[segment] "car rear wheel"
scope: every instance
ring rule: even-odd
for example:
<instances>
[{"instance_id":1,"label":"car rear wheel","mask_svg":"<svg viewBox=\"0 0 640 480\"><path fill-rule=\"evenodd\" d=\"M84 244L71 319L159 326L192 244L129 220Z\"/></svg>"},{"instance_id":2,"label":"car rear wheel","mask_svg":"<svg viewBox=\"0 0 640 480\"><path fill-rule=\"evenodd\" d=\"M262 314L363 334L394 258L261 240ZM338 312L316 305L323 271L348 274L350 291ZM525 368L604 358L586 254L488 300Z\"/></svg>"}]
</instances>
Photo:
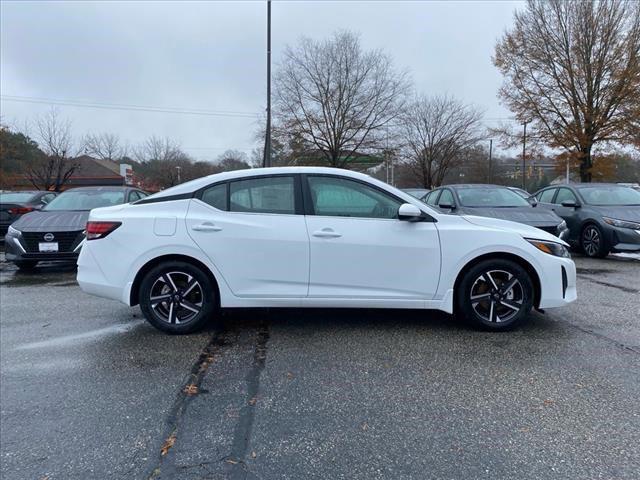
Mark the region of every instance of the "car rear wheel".
<instances>
[{"instance_id":1,"label":"car rear wheel","mask_svg":"<svg viewBox=\"0 0 640 480\"><path fill-rule=\"evenodd\" d=\"M458 311L474 326L493 331L502 331L511 329L522 323L528 316L532 308L534 296L534 290L532 281L526 270L518 264L509 260L496 259L482 261L467 271L459 285L457 293Z\"/></svg>"},{"instance_id":2,"label":"car rear wheel","mask_svg":"<svg viewBox=\"0 0 640 480\"><path fill-rule=\"evenodd\" d=\"M181 334L190 333L203 327L209 320L216 306L216 296L214 287L208 275L199 268L189 263L176 261L171 261L159 265L151 269L145 276L141 283L139 295L141 309L147 320L155 327L165 332L173 334Z\"/></svg>"},{"instance_id":3,"label":"car rear wheel","mask_svg":"<svg viewBox=\"0 0 640 480\"><path fill-rule=\"evenodd\" d=\"M603 258L607 256L609 252L605 242L605 239L602 230L597 225L589 224L583 228L580 240L580 245L583 253L589 257L596 258Z\"/></svg>"}]
</instances>

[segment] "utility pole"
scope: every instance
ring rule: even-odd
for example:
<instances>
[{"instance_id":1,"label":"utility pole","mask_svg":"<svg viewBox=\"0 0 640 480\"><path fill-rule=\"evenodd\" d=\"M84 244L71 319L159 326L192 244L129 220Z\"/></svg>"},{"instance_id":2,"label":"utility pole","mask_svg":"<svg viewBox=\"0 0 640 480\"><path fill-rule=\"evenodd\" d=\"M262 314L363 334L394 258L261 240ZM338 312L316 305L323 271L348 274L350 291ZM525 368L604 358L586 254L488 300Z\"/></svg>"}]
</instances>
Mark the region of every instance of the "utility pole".
<instances>
[{"instance_id":1,"label":"utility pole","mask_svg":"<svg viewBox=\"0 0 640 480\"><path fill-rule=\"evenodd\" d=\"M491 183L492 179L492 139L490 139L489 159L489 167L488 178L488 182Z\"/></svg>"},{"instance_id":2,"label":"utility pole","mask_svg":"<svg viewBox=\"0 0 640 480\"><path fill-rule=\"evenodd\" d=\"M177 183L180 184L181 182L181 168L180 166L176 166L177 174Z\"/></svg>"},{"instance_id":3,"label":"utility pole","mask_svg":"<svg viewBox=\"0 0 640 480\"><path fill-rule=\"evenodd\" d=\"M523 142L522 163L522 187L526 192L526 174L525 170L526 140L526 134L527 122L526 120L523 124L524 128L523 135Z\"/></svg>"},{"instance_id":4,"label":"utility pole","mask_svg":"<svg viewBox=\"0 0 640 480\"><path fill-rule=\"evenodd\" d=\"M271 167L271 0L267 0L267 109L266 132L263 167Z\"/></svg>"}]
</instances>

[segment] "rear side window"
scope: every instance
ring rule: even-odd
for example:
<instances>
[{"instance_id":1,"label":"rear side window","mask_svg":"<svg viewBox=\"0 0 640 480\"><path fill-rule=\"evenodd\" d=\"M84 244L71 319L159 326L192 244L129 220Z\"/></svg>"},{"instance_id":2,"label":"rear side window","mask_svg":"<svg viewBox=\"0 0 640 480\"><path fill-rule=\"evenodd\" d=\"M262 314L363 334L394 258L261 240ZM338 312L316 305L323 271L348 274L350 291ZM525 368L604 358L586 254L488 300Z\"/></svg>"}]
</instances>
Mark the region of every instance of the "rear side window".
<instances>
[{"instance_id":1,"label":"rear side window","mask_svg":"<svg viewBox=\"0 0 640 480\"><path fill-rule=\"evenodd\" d=\"M438 200L438 204L447 204L454 205L454 200L453 195L450 190L446 189L442 191L442 193L440 199Z\"/></svg>"},{"instance_id":2,"label":"rear side window","mask_svg":"<svg viewBox=\"0 0 640 480\"><path fill-rule=\"evenodd\" d=\"M225 211L228 210L227 195L227 190L228 184L224 182L223 184L219 184L209 188L204 191L201 198L202 201L217 209Z\"/></svg>"},{"instance_id":3,"label":"rear side window","mask_svg":"<svg viewBox=\"0 0 640 480\"><path fill-rule=\"evenodd\" d=\"M566 188L560 188L557 196L554 203L559 204L560 204L564 201L572 201L577 202L577 198L576 197L572 191Z\"/></svg>"},{"instance_id":4,"label":"rear side window","mask_svg":"<svg viewBox=\"0 0 640 480\"><path fill-rule=\"evenodd\" d=\"M550 189L540 192L536 197L539 202L547 203L551 203L552 200L555 193L556 189Z\"/></svg>"},{"instance_id":5,"label":"rear side window","mask_svg":"<svg viewBox=\"0 0 640 480\"><path fill-rule=\"evenodd\" d=\"M432 192L426 197L424 201L429 205L433 206L437 206L436 201L441 191L437 190Z\"/></svg>"},{"instance_id":6,"label":"rear side window","mask_svg":"<svg viewBox=\"0 0 640 480\"><path fill-rule=\"evenodd\" d=\"M294 178L290 176L278 176L234 181L229 183L229 210L235 212L269 213L282 214L295 214L295 195Z\"/></svg>"}]
</instances>

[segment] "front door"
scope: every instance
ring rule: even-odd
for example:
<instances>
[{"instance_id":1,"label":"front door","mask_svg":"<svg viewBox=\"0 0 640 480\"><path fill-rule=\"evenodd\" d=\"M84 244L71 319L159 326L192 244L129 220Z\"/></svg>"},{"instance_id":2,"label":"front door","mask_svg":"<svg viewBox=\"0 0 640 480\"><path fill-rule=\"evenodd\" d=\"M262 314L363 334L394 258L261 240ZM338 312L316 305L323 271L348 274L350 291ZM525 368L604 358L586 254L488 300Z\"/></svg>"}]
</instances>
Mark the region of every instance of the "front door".
<instances>
[{"instance_id":1,"label":"front door","mask_svg":"<svg viewBox=\"0 0 640 480\"><path fill-rule=\"evenodd\" d=\"M440 248L437 230L433 222L411 222L399 220L397 215L398 209L403 201L375 186L356 180L343 177L322 175L310 175L306 177L313 214L305 216L310 240L310 270L309 297L327 297L360 299L371 298L407 300L432 300L437 289L440 272Z\"/></svg>"}]
</instances>

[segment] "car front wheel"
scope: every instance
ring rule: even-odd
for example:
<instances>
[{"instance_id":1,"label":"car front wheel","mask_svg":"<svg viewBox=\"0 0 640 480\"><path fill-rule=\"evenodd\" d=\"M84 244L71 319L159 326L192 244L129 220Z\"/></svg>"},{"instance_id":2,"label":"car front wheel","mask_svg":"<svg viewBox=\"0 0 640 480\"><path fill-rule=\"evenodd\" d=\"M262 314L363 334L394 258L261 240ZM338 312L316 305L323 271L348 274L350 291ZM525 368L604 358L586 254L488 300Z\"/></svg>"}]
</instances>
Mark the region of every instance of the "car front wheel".
<instances>
[{"instance_id":1,"label":"car front wheel","mask_svg":"<svg viewBox=\"0 0 640 480\"><path fill-rule=\"evenodd\" d=\"M605 243L605 239L603 233L599 227L592 224L590 224L583 228L580 241L580 245L585 255L594 258L603 258L607 256L609 252Z\"/></svg>"},{"instance_id":2,"label":"car front wheel","mask_svg":"<svg viewBox=\"0 0 640 480\"><path fill-rule=\"evenodd\" d=\"M171 261L159 265L151 269L145 276L141 283L139 293L140 307L146 319L155 327L165 332L173 334L181 334L190 333L203 327L209 320L215 308L215 289L208 275L199 268L189 263L176 261Z\"/></svg>"},{"instance_id":3,"label":"car front wheel","mask_svg":"<svg viewBox=\"0 0 640 480\"><path fill-rule=\"evenodd\" d=\"M518 264L510 260L492 259L480 262L467 271L459 284L457 295L458 311L473 325L490 331L502 331L514 328L526 319L532 308L534 296L534 290L532 281L526 270Z\"/></svg>"}]
</instances>

